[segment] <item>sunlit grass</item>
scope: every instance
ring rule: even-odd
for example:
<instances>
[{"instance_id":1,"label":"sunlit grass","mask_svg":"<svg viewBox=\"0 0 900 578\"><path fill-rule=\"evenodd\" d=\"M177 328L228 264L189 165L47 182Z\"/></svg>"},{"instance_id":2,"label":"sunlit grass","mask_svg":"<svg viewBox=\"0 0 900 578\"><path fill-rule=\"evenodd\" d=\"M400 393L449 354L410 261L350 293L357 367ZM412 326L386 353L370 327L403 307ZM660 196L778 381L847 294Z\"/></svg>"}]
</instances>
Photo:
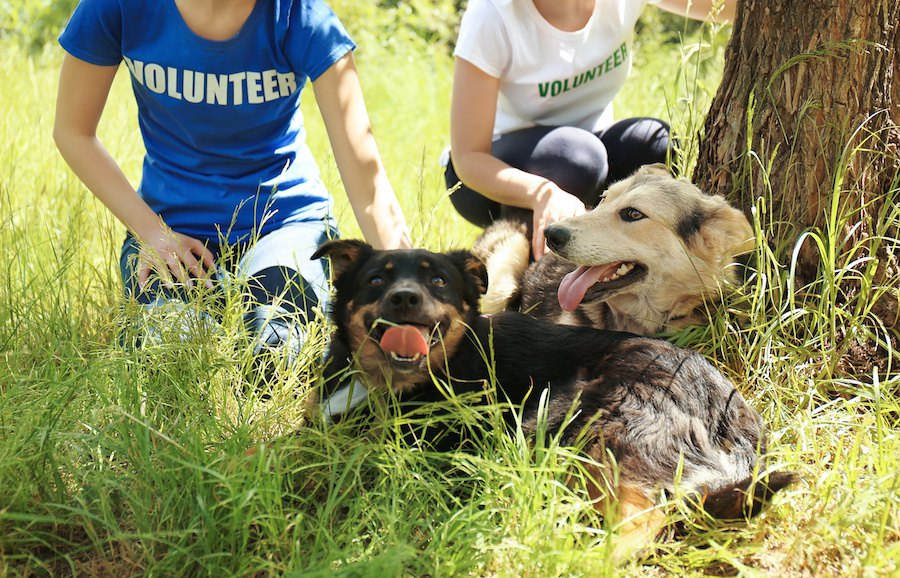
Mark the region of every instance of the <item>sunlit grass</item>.
<instances>
[{"instance_id":1,"label":"sunlit grass","mask_svg":"<svg viewBox=\"0 0 900 578\"><path fill-rule=\"evenodd\" d=\"M692 575L735 572L761 576L896 575L900 549L900 479L898 475L900 387L889 331L876 323L871 312L878 295L897 291L897 280L878 280L870 256L879 243L896 242L898 189L889 190L877 235L846 245L842 237L856 214L838 202L829 208L826 228L808 231L800 240L771 238L780 229L769 209L775 192L756 182L755 227L759 241L741 285L714 310L710 325L686 330L672 339L700 351L727 374L769 423L771 461L803 478L750 524L710 528L673 505L672 516L685 524L684 533L653 548L641 559L613 566L609 529L570 479L581 457L552 440L537 446L492 427L473 452L440 454L407 447L397 430L414 416L398 416L387 400L375 400L375 422L305 427L304 401L318 373L327 328L317 324L302 367L280 373L267 401L256 391L236 298L221 311L221 329L134 352L117 346L123 315L116 261L124 231L66 169L51 141L58 50L29 58L14 46L5 46L0 66L0 377L0 574L161 575L533 576ZM436 250L470 245L477 231L454 214L446 196L437 156L447 143L451 61L439 47L394 45L361 46L356 56L377 140L417 243ZM710 35L675 46L643 42L635 75L617 108L619 116L645 114L670 118L680 134L693 135L716 85L722 38ZM127 77L118 78L100 131L104 141L136 183L142 154ZM304 102L312 147L332 192L344 237L358 236L311 96ZM791 260L798 242L817 244L823 257L820 278L798 287ZM498 407L457 412L468 427L498 423ZM852 362L856 351L875 352L876 366ZM694 145L685 139L686 163Z\"/></svg>"}]
</instances>

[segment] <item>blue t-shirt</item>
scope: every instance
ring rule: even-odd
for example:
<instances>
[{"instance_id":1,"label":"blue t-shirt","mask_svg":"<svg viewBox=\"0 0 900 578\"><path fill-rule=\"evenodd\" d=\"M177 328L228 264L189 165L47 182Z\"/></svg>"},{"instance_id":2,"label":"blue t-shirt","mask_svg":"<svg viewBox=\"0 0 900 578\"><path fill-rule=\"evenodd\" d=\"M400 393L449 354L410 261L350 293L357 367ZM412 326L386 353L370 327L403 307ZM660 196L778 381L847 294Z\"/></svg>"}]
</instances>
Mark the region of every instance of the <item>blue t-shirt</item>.
<instances>
[{"instance_id":1,"label":"blue t-shirt","mask_svg":"<svg viewBox=\"0 0 900 578\"><path fill-rule=\"evenodd\" d=\"M333 201L320 179L318 167L307 146L299 98L308 78L314 80L356 46L330 8L321 0L257 0L250 16L236 36L224 41L210 41L192 33L172 0L82 0L59 39L63 48L78 59L97 65L112 66L124 61L129 69L138 106L139 124L146 150L139 194L174 230L202 239L235 242L255 231L262 235L290 222L318 220L328 217Z\"/></svg>"}]
</instances>

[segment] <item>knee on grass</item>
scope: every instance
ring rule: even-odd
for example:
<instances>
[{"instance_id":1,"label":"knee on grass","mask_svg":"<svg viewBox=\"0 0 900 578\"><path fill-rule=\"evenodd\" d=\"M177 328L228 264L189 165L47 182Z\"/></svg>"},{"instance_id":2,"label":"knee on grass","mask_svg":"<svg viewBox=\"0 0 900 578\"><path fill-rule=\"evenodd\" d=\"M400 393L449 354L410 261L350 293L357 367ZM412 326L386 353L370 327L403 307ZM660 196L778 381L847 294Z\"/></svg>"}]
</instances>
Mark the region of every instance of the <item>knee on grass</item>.
<instances>
[{"instance_id":1,"label":"knee on grass","mask_svg":"<svg viewBox=\"0 0 900 578\"><path fill-rule=\"evenodd\" d=\"M306 334L304 321L300 315L291 313L281 306L273 305L259 305L244 315L244 321L251 337L253 357L276 352L283 352L289 365L295 361L305 340Z\"/></svg>"}]
</instances>

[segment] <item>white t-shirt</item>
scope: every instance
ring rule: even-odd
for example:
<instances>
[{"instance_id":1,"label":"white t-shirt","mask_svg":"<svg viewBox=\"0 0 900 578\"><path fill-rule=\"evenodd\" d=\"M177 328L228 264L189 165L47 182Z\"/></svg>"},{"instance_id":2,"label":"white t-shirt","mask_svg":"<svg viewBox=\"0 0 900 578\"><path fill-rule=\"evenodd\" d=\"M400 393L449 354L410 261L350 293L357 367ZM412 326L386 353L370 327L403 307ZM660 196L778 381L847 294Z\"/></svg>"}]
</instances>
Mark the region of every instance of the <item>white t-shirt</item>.
<instances>
[{"instance_id":1,"label":"white t-shirt","mask_svg":"<svg viewBox=\"0 0 900 578\"><path fill-rule=\"evenodd\" d=\"M560 31L545 20L531 0L471 0L462 20L454 55L471 63L489 75L501 79L493 138L512 131L537 125L560 126L576 126L596 133L613 123L612 101L630 73L634 26L645 5L659 0L596 0L593 14L583 29L572 32Z\"/></svg>"}]
</instances>

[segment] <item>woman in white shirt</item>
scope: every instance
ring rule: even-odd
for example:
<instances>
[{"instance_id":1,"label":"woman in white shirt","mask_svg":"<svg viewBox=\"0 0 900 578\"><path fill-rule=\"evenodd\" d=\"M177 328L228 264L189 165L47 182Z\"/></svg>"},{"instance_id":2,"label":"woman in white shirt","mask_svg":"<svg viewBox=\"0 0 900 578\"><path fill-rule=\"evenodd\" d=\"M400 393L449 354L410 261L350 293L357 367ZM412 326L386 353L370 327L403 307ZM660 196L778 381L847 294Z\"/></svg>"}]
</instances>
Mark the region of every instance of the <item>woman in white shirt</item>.
<instances>
[{"instance_id":1,"label":"woman in white shirt","mask_svg":"<svg viewBox=\"0 0 900 578\"><path fill-rule=\"evenodd\" d=\"M607 184L626 177L642 164L665 162L669 141L669 125L655 118L635 118L614 122L611 102L626 80L631 67L631 49L635 23L646 4L653 3L663 9L697 19L732 20L736 0L471 0L462 20L457 45L451 113L451 154L445 175L448 188L461 184L451 196L455 208L467 219L482 228L498 217L526 218L532 232L533 258L540 259L545 251L543 228L559 219L585 212L585 205L594 205Z\"/></svg>"}]
</instances>

